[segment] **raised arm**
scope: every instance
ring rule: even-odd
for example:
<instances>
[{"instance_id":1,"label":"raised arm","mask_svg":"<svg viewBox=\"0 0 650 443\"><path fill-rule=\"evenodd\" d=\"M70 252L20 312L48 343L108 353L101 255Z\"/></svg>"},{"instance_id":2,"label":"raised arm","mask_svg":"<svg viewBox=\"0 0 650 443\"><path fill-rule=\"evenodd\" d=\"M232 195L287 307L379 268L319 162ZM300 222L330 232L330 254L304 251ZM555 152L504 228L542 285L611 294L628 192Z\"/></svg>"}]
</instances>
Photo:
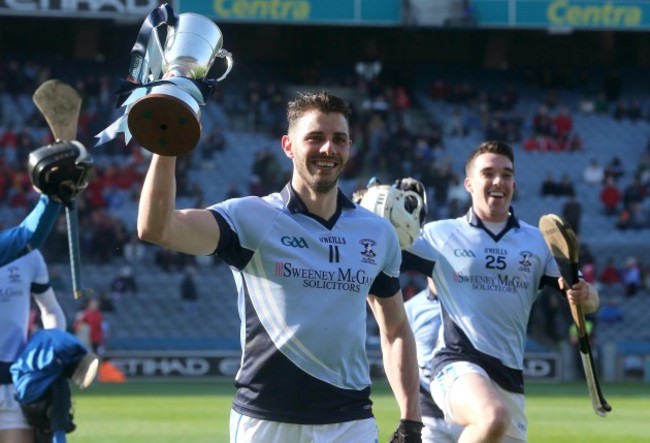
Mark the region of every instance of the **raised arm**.
<instances>
[{"instance_id":1,"label":"raised arm","mask_svg":"<svg viewBox=\"0 0 650 443\"><path fill-rule=\"evenodd\" d=\"M41 248L57 219L62 207L61 203L55 201L42 194L38 203L21 224L15 227L0 231L0 267L35 249Z\"/></svg>"},{"instance_id":2,"label":"raised arm","mask_svg":"<svg viewBox=\"0 0 650 443\"><path fill-rule=\"evenodd\" d=\"M150 166L144 181L140 198L137 223L138 234L140 239L183 253L195 255L208 255L214 252L218 244L220 233L216 220L210 211L203 209L187 209L179 210L175 209L176 189L175 173L176 157L153 155Z\"/></svg>"}]
</instances>

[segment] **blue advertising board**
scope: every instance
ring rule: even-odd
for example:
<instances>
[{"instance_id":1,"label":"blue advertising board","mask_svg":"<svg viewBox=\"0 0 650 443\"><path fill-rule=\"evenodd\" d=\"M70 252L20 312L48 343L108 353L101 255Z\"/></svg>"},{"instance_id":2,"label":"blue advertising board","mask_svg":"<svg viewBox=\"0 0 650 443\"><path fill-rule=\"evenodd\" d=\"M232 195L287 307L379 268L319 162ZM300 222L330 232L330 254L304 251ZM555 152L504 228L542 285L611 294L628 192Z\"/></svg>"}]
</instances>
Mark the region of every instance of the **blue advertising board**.
<instances>
[{"instance_id":1,"label":"blue advertising board","mask_svg":"<svg viewBox=\"0 0 650 443\"><path fill-rule=\"evenodd\" d=\"M177 0L175 9L178 13L193 12L212 18L217 22L234 21L243 21L276 22L302 24L378 25L394 26L401 22L401 0L216 0L199 2L195 0Z\"/></svg>"}]
</instances>

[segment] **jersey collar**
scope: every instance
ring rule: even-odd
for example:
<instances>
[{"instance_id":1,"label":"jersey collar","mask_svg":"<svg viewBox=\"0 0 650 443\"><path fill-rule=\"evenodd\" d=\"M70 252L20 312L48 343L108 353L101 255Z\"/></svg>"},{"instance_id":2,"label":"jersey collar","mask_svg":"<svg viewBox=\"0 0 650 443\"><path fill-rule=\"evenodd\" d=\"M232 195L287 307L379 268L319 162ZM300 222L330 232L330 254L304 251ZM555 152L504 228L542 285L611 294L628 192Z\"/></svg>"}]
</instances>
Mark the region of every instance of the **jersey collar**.
<instances>
[{"instance_id":1,"label":"jersey collar","mask_svg":"<svg viewBox=\"0 0 650 443\"><path fill-rule=\"evenodd\" d=\"M325 221L314 215L308 212L307 208L302 201L290 183L286 183L288 184L282 189L281 194L285 207L293 214L302 213L327 224L333 224L338 218L342 209L356 209L356 205L347 197L343 193L340 188L337 191L337 211L330 221Z\"/></svg>"},{"instance_id":2,"label":"jersey collar","mask_svg":"<svg viewBox=\"0 0 650 443\"><path fill-rule=\"evenodd\" d=\"M519 222L515 214L513 207L511 206L509 209L510 215L508 219L505 227L502 232L497 235L493 234L490 230L485 227L482 221L476 214L472 206L465 216L466 220L471 226L482 229L487 233L496 241L503 237L509 230L515 228L519 228L520 226Z\"/></svg>"}]
</instances>

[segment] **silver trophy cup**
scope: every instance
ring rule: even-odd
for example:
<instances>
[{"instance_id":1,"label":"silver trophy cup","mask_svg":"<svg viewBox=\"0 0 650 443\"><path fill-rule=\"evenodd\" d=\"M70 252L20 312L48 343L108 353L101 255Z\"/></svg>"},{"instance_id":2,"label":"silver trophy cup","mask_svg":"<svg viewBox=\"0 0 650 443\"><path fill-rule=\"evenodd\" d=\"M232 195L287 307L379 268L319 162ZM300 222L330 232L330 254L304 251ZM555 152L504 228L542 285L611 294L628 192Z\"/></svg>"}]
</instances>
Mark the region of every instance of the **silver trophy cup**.
<instances>
[{"instance_id":1,"label":"silver trophy cup","mask_svg":"<svg viewBox=\"0 0 650 443\"><path fill-rule=\"evenodd\" d=\"M191 151L199 142L201 131L200 105L204 105L203 93L192 80L202 81L217 58L227 58L227 70L217 81L226 77L232 67L232 55L222 48L223 36L219 28L212 20L195 13L184 13L177 16L176 22L168 25L162 60L162 77L172 83L154 84L148 93L133 104L128 116L128 126L135 139L148 150L160 155L175 156Z\"/></svg>"}]
</instances>

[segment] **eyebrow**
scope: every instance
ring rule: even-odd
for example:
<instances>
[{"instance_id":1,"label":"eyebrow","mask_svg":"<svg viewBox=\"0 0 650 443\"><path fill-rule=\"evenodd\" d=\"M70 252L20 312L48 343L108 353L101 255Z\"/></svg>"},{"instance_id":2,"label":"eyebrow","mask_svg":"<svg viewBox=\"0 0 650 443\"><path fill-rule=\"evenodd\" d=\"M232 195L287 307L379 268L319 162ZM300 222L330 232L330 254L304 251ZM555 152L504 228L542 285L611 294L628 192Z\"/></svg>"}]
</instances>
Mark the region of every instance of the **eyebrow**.
<instances>
[{"instance_id":1,"label":"eyebrow","mask_svg":"<svg viewBox=\"0 0 650 443\"><path fill-rule=\"evenodd\" d=\"M479 171L479 172L483 172L492 171L496 170L498 168L492 167L486 167L480 170ZM502 169L509 172L510 172L514 174L514 168L506 167Z\"/></svg>"},{"instance_id":2,"label":"eyebrow","mask_svg":"<svg viewBox=\"0 0 650 443\"><path fill-rule=\"evenodd\" d=\"M314 135L323 135L326 133L323 131L310 131L306 133L305 136ZM332 135L337 136L343 136L341 137L349 138L350 136L348 133L344 132L336 132Z\"/></svg>"}]
</instances>

